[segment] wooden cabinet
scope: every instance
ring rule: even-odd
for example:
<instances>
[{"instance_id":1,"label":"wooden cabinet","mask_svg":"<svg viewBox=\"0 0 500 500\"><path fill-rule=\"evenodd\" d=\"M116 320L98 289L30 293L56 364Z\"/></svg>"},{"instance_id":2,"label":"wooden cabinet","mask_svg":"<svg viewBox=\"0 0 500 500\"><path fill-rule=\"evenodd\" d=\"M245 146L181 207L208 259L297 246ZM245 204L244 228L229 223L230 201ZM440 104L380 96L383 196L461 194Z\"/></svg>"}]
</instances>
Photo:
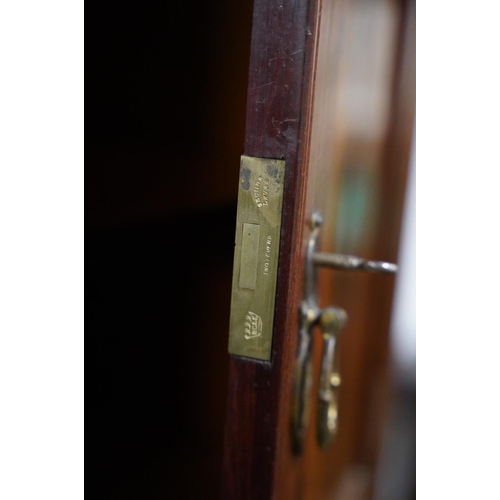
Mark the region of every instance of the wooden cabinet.
<instances>
[{"instance_id":1,"label":"wooden cabinet","mask_svg":"<svg viewBox=\"0 0 500 500\"><path fill-rule=\"evenodd\" d=\"M340 390L338 435L330 448L321 450L316 439L316 398L312 398L311 418L303 451L297 455L292 446L291 405L299 326L299 309L303 296L304 264L312 211L319 208L324 216L319 249L396 262L409 151L414 121L415 81L415 3L410 0L323 0L231 2L227 0L214 4L130 4L118 7L110 1L90 8L87 37L97 57L89 62L86 130L87 190L87 420L97 431L87 436L88 490L92 498L146 498L307 499L369 499L388 394L388 332L394 277L327 270L319 271L318 292L320 306L337 305L348 311L349 323L338 339L343 383ZM239 155L285 160L286 168L271 362L259 362L227 354ZM314 331L313 394L317 393L321 356L320 331Z\"/></svg>"}]
</instances>

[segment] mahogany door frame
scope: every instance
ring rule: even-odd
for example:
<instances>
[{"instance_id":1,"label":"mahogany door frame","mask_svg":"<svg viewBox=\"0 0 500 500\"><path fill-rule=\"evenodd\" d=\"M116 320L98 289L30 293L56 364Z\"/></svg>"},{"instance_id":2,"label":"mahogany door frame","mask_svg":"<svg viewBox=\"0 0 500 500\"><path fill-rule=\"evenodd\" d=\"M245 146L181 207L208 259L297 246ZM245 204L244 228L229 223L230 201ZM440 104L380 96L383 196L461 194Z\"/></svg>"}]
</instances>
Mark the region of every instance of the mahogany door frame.
<instances>
[{"instance_id":1,"label":"mahogany door frame","mask_svg":"<svg viewBox=\"0 0 500 500\"><path fill-rule=\"evenodd\" d=\"M223 471L223 499L265 499L273 497L275 470L278 454L280 423L283 419L285 393L290 387L290 373L295 359L296 341L292 333L297 322L297 312L291 308L297 289L301 284L296 269L301 267L301 227L304 209L304 180L307 176L307 144L301 139L308 137L311 109L311 90L317 29L318 0L302 0L291 2L276 0L254 0L254 8L246 116L244 155L256 157L282 159L286 161L279 268L277 286L271 362L258 362L232 356L230 360Z\"/></svg>"}]
</instances>

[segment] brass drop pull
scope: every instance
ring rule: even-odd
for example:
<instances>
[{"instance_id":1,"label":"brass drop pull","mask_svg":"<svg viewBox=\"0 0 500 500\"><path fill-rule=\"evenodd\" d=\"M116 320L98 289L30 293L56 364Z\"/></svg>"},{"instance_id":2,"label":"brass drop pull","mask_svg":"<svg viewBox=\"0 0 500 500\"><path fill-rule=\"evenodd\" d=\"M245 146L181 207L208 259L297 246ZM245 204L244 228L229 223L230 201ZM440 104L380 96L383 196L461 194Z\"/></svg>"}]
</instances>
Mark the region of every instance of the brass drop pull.
<instances>
[{"instance_id":1,"label":"brass drop pull","mask_svg":"<svg viewBox=\"0 0 500 500\"><path fill-rule=\"evenodd\" d=\"M384 273L395 273L398 265L386 262L372 261L349 255L320 253L316 250L322 218L319 212L315 211L312 216L311 231L306 254L304 291L305 295L300 311L299 344L294 377L292 416L295 448L298 453L302 450L309 419L310 400L312 383L312 331L315 326L321 327L323 342L323 350L318 397L317 437L320 447L325 448L330 445L338 429L339 401L338 392L341 382L337 344L339 334L347 325L347 314L342 308L331 306L321 310L318 305L317 288L317 266L323 266L340 270L352 271L357 270Z\"/></svg>"},{"instance_id":2,"label":"brass drop pull","mask_svg":"<svg viewBox=\"0 0 500 500\"><path fill-rule=\"evenodd\" d=\"M338 408L338 390L341 382L337 344L337 339L338 335L343 329L347 322L347 314L343 309L335 307L328 307L323 310L320 316L319 324L322 330L323 342L323 353L318 397L319 401L317 421L317 428L318 442L323 449L329 446L337 430Z\"/></svg>"}]
</instances>

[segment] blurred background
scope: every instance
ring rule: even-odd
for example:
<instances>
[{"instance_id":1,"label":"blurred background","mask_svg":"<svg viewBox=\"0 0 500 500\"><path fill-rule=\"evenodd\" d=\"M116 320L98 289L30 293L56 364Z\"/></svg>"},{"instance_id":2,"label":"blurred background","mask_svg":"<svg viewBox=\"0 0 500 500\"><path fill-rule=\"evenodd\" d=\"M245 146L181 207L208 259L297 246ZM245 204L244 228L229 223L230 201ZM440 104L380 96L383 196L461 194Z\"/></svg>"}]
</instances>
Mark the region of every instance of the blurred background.
<instances>
[{"instance_id":1,"label":"blurred background","mask_svg":"<svg viewBox=\"0 0 500 500\"><path fill-rule=\"evenodd\" d=\"M392 369L391 373L392 395L389 411L389 417L384 432L376 479L375 500L391 500L416 498L416 369L416 189L415 137L414 136L409 167L399 255L399 268L397 276L391 323L391 349Z\"/></svg>"},{"instance_id":2,"label":"blurred background","mask_svg":"<svg viewBox=\"0 0 500 500\"><path fill-rule=\"evenodd\" d=\"M92 499L219 498L228 370L227 343L239 160L243 147L253 2L224 0L214 3L130 2L119 4L107 0L86 6L85 143L86 380L85 391L86 416L86 476L87 492ZM335 97L340 118L332 141L341 146L339 160L346 164L338 210L337 244L344 249L371 238L369 221L376 217L370 205L376 198L377 155L387 127L386 105L390 100L400 2L380 0L372 2L346 1L341 64L342 76ZM392 349L392 390L375 483L375 499L400 500L415 498L415 346L414 157L408 183L391 335ZM344 225L343 212L357 223Z\"/></svg>"}]
</instances>

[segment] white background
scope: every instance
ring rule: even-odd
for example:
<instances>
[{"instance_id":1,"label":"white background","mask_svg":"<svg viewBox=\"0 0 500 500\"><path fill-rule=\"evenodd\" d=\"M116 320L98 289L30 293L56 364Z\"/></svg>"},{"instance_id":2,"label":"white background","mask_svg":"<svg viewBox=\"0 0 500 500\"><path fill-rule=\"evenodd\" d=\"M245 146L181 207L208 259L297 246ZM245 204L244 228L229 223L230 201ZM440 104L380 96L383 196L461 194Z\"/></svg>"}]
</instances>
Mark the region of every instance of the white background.
<instances>
[{"instance_id":1,"label":"white background","mask_svg":"<svg viewBox=\"0 0 500 500\"><path fill-rule=\"evenodd\" d=\"M391 328L392 349L397 373L413 384L416 360L416 194L415 185L416 177L415 144L414 140L410 159L401 234L398 262L398 272L396 276L396 281Z\"/></svg>"}]
</instances>

